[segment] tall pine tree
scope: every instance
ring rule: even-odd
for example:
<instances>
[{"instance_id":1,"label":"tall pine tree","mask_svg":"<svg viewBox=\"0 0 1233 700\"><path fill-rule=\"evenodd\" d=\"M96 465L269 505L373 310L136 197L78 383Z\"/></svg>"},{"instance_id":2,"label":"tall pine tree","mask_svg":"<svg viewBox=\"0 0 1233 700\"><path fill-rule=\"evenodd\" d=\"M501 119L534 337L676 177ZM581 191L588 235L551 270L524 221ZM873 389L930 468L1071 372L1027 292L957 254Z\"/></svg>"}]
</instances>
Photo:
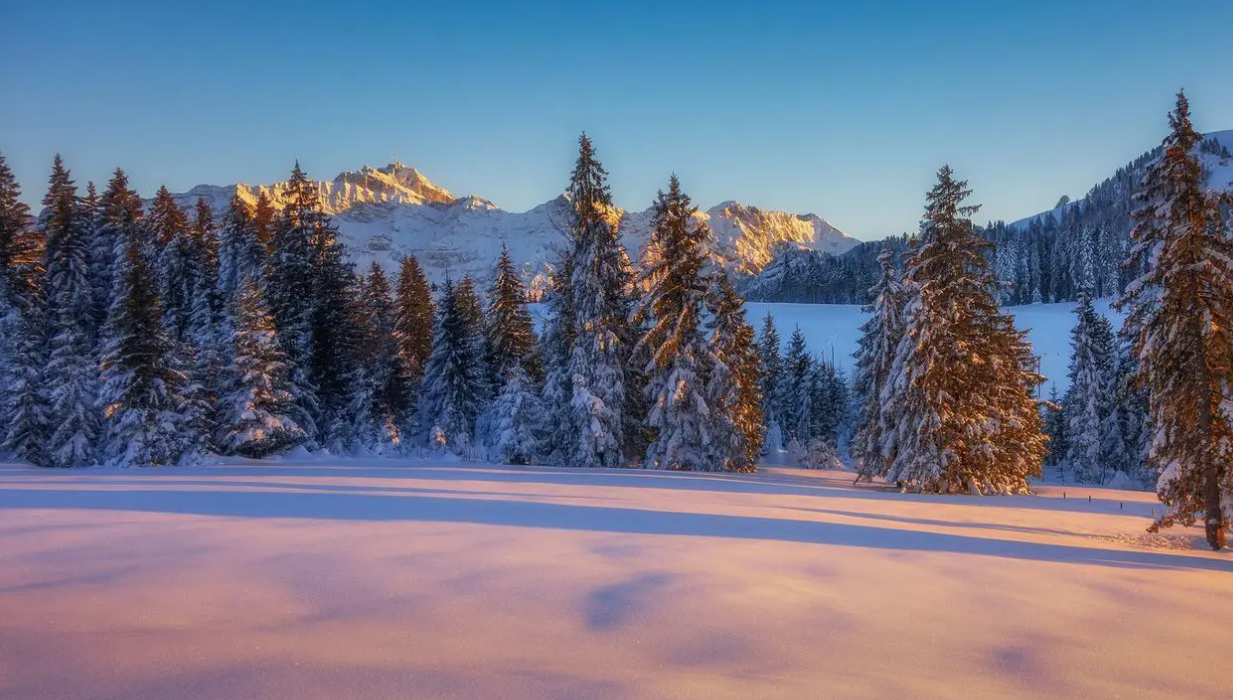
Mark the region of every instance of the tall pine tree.
<instances>
[{"instance_id":1,"label":"tall pine tree","mask_svg":"<svg viewBox=\"0 0 1233 700\"><path fill-rule=\"evenodd\" d=\"M1202 139L1192 126L1188 100L1181 92L1169 117L1171 133L1165 138L1161 156L1149 166L1137 202L1131 263L1147 270L1127 288L1121 304L1130 310L1127 322L1139 361L1138 378L1148 389L1152 435L1149 461L1161 471L1156 491L1167 508L1153 524L1152 531L1175 524L1190 525L1201 514L1208 544L1217 551L1226 545L1226 531L1233 526L1233 388L1233 239L1222 221L1216 201L1202 187L1202 168L1193 151Z\"/></svg>"},{"instance_id":2,"label":"tall pine tree","mask_svg":"<svg viewBox=\"0 0 1233 700\"><path fill-rule=\"evenodd\" d=\"M654 207L654 220L650 243L659 253L644 275L651 328L640 342L649 350L650 362L645 369L650 409L647 423L654 436L646 451L645 463L648 468L693 471L716 471L726 468L726 460L716 460L709 449L717 436L704 382L715 364L703 327L709 283L703 274L710 231L706 224L693 220L696 209L681 190L678 178L672 175L667 193L661 191Z\"/></svg>"},{"instance_id":3,"label":"tall pine tree","mask_svg":"<svg viewBox=\"0 0 1233 700\"><path fill-rule=\"evenodd\" d=\"M851 447L852 456L856 459L860 477L868 480L875 476L885 476L889 462L883 451L883 438L886 428L882 422L882 395L892 371L896 349L902 337L904 324L903 313L907 294L899 275L893 267L893 252L885 250L877 256L882 272L878 282L870 291L872 302L863 309L870 316L861 327L862 334L855 357L856 363L854 390L859 406L856 431Z\"/></svg>"},{"instance_id":4,"label":"tall pine tree","mask_svg":"<svg viewBox=\"0 0 1233 700\"><path fill-rule=\"evenodd\" d=\"M993 294L996 285L986 255L989 244L976 233L969 218L978 208L964 203L971 191L945 166L938 172L938 183L927 196L925 220L908 262L906 280L912 295L905 308L904 334L899 344L883 410L882 424L889 428L883 453L893 458L886 478L911 490L930 493L1023 493L1029 491L1027 477L1039 474L1045 448L1039 409L1032 392L1041 380L1023 332L1016 331L1010 318L1000 312Z\"/></svg>"}]
</instances>

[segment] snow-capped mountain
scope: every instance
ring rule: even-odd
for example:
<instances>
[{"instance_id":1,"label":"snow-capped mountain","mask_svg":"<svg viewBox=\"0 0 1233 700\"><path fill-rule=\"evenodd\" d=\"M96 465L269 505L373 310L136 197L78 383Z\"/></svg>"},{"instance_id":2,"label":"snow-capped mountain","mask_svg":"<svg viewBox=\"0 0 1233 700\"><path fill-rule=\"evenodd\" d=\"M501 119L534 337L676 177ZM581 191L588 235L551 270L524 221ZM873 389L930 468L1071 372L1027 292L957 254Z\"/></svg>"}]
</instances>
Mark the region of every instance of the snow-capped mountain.
<instances>
[{"instance_id":1,"label":"snow-capped mountain","mask_svg":"<svg viewBox=\"0 0 1233 700\"><path fill-rule=\"evenodd\" d=\"M563 195L525 212L509 212L478 196L457 197L413 168L396 162L381 168L367 167L339 174L333 181L315 181L324 209L331 214L355 263L366 266L372 260L392 268L403 255L416 255L433 281L470 274L480 279L487 278L503 244L507 246L534 286L542 284L553 247L561 243L569 205ZM777 245L785 242L839 255L859 243L822 218L812 214L802 215L766 210L729 200L699 214L699 218L708 222L716 236L715 256L733 270L753 274L769 262ZM183 206L191 206L202 196L220 213L235 193L251 205L263 191L277 209L284 205L285 182L268 185L197 186L175 198ZM633 212L617 210L623 242L632 257L640 257L651 234L652 210Z\"/></svg>"}]
</instances>

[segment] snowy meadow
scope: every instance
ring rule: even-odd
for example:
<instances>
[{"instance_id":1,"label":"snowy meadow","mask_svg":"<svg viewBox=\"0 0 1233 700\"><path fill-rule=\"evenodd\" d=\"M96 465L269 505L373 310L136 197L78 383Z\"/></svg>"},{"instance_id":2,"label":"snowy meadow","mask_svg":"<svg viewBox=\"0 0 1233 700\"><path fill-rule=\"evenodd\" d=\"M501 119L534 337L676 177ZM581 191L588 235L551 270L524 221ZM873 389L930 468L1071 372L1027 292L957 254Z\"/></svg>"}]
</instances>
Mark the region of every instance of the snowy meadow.
<instances>
[{"instance_id":1,"label":"snowy meadow","mask_svg":"<svg viewBox=\"0 0 1233 700\"><path fill-rule=\"evenodd\" d=\"M0 697L75 700L414 698L666 699L671 698L1227 698L1226 652L1233 643L1233 560L1205 550L1198 527L1146 536L1155 494L1046 485L1033 497L919 496L853 483L851 472L774 469L756 476L518 467L410 460L287 460L158 470L99 468L68 471L0 468Z\"/></svg>"}]
</instances>

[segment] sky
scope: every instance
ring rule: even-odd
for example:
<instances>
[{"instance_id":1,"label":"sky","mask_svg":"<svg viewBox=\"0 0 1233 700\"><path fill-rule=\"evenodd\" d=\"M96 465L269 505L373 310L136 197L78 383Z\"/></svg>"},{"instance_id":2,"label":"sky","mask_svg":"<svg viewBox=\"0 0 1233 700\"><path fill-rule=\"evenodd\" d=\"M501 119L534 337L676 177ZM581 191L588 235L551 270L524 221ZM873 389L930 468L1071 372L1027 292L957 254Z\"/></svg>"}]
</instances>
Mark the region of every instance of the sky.
<instances>
[{"instance_id":1,"label":"sky","mask_svg":"<svg viewBox=\"0 0 1233 700\"><path fill-rule=\"evenodd\" d=\"M1162 139L1177 89L1186 88L1200 131L1233 129L1233 1L1120 0L776 2L371 2L179 2L3 0L0 4L0 147L33 203L42 197L54 153L60 152L79 183L105 180L118 165L146 197L162 184L181 192L197 184L266 183L284 179L297 158L316 179L398 159L458 194L480 194L507 210L525 211L564 190L581 131L589 133L608 172L617 205L644 210L672 172L702 208L731 199L766 208L815 213L866 241L915 229L937 168L947 162L974 187L980 220L1017 219L1052 207L1063 194L1075 198Z\"/></svg>"}]
</instances>

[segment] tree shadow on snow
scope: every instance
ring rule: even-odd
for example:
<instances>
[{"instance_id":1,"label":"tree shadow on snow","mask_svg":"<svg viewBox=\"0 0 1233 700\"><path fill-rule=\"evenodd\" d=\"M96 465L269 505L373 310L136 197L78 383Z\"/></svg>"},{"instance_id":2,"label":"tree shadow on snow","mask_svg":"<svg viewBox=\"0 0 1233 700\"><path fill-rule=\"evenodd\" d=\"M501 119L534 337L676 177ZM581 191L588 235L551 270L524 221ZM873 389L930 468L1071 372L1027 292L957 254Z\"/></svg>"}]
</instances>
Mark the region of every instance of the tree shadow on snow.
<instances>
[{"instance_id":1,"label":"tree shadow on snow","mask_svg":"<svg viewBox=\"0 0 1233 700\"><path fill-rule=\"evenodd\" d=\"M1233 571L1233 561L1164 553L1113 550L1067 545L1011 541L859 525L718 514L683 513L596 506L414 495L237 491L187 491L148 489L138 491L17 489L0 491L0 509L72 509L163 513L244 518L295 518L348 521L393 521L458 523L645 535L673 535L806 543L906 551L948 552L1030 560L1130 568Z\"/></svg>"}]
</instances>

